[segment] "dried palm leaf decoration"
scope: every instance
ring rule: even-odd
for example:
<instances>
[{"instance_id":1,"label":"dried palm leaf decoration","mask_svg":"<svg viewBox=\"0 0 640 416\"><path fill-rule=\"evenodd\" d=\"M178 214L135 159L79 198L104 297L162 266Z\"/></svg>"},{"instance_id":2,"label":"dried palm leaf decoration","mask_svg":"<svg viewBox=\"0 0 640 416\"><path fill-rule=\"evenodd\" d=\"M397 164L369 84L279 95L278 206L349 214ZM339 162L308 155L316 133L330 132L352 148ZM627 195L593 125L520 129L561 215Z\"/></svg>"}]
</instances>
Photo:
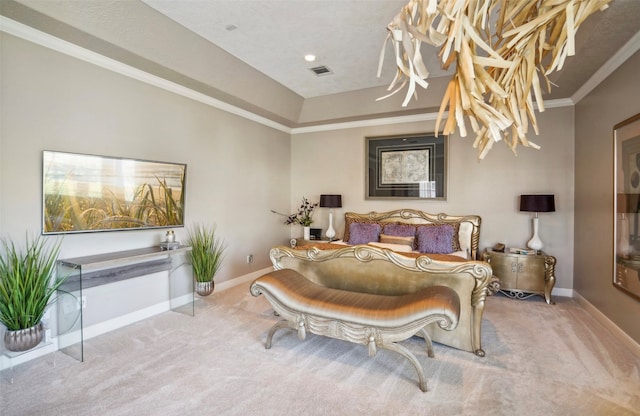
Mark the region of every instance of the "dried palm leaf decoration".
<instances>
[{"instance_id":1,"label":"dried palm leaf decoration","mask_svg":"<svg viewBox=\"0 0 640 416\"><path fill-rule=\"evenodd\" d=\"M404 107L416 93L416 85L427 88L428 73L419 50L422 42L439 47L439 57L444 70L454 63L456 67L441 104L435 127L436 135L440 130L440 124L447 108L449 112L442 132L446 135L453 133L457 127L461 136L466 138L465 116L476 136L473 146L478 149L478 158L483 159L496 141L504 140L514 153L518 144L538 149L540 147L526 138L530 125L538 135L534 99L539 111L544 111L540 76L548 90L551 84L547 77L551 72L561 70L566 58L575 54L574 39L576 31L589 15L607 8L610 0L410 0L387 26L388 34L385 46L389 40L394 48L397 73L388 88L389 94L378 99L384 99L407 87ZM383 45L377 73L380 77L385 50Z\"/></svg>"}]
</instances>

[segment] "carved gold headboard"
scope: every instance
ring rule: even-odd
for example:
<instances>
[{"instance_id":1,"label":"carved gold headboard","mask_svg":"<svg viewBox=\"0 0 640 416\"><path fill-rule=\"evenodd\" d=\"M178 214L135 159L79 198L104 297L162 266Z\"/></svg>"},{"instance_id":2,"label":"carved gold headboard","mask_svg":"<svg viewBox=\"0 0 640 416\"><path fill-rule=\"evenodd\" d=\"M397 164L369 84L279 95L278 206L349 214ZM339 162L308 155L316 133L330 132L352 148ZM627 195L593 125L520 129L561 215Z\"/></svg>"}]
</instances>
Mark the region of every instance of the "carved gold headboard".
<instances>
[{"instance_id":1,"label":"carved gold headboard","mask_svg":"<svg viewBox=\"0 0 640 416\"><path fill-rule=\"evenodd\" d=\"M374 222L382 225L388 223L425 224L450 224L459 227L458 235L461 248L469 253L469 258L474 259L478 259L479 239L481 220L480 216L476 215L466 215L462 216L445 214L445 213L432 214L417 210L411 209L400 209L386 212L370 212L366 214L361 214L350 212L345 213L345 228L343 238L344 241L349 241L349 225L354 222Z\"/></svg>"}]
</instances>

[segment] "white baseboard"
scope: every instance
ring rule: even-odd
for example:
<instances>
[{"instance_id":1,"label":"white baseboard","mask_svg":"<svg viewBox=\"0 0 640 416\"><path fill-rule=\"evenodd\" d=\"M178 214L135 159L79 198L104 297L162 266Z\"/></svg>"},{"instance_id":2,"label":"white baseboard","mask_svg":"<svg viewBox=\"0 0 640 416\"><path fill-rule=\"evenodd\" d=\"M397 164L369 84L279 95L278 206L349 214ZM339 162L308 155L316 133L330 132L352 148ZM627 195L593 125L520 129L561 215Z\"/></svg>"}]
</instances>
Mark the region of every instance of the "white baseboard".
<instances>
[{"instance_id":1,"label":"white baseboard","mask_svg":"<svg viewBox=\"0 0 640 416\"><path fill-rule=\"evenodd\" d=\"M164 302L127 314L83 328L83 338L86 340L123 327L164 312L170 310L170 305L169 301L164 301Z\"/></svg>"},{"instance_id":2,"label":"white baseboard","mask_svg":"<svg viewBox=\"0 0 640 416\"><path fill-rule=\"evenodd\" d=\"M573 289L557 288L553 288L551 294L552 292L552 296L569 297L573 297L574 293Z\"/></svg>"},{"instance_id":3,"label":"white baseboard","mask_svg":"<svg viewBox=\"0 0 640 416\"><path fill-rule=\"evenodd\" d=\"M605 315L577 292L574 291L574 299L583 307L600 323L604 326L635 355L640 358L640 344L639 344L621 329Z\"/></svg>"},{"instance_id":4,"label":"white baseboard","mask_svg":"<svg viewBox=\"0 0 640 416\"><path fill-rule=\"evenodd\" d=\"M137 311L130 313L87 327L83 329L83 339L87 340L134 323L168 311L173 307L185 305L191 302L192 295L188 294L174 299L165 301ZM29 361L50 354L54 354L59 348L57 338L53 338L49 343L19 355L10 358L5 355L0 356L0 371ZM227 290L238 285L250 282L260 276L273 270L271 266L215 285L216 291L222 291ZM70 337L70 339L79 339L79 335Z\"/></svg>"},{"instance_id":5,"label":"white baseboard","mask_svg":"<svg viewBox=\"0 0 640 416\"><path fill-rule=\"evenodd\" d=\"M216 283L215 287L217 291L218 290L223 291L229 289L238 285L250 282L263 275L274 270L272 266L265 268L233 279L219 283L220 284Z\"/></svg>"},{"instance_id":6,"label":"white baseboard","mask_svg":"<svg viewBox=\"0 0 640 416\"><path fill-rule=\"evenodd\" d=\"M168 300L137 311L127 314L84 328L83 334L85 340L95 337L131 324L151 317L170 310L172 305L175 307L176 305L180 306L188 304L191 300L191 295L186 295L172 300L170 304ZM217 291L223 291L244 283L249 282L266 273L273 270L271 267L260 270L214 285Z\"/></svg>"},{"instance_id":7,"label":"white baseboard","mask_svg":"<svg viewBox=\"0 0 640 416\"><path fill-rule=\"evenodd\" d=\"M31 350L11 358L3 354L0 358L0 371L9 369L15 366L46 355L51 354L55 364L55 358L53 355L58 349L56 340L54 338L51 342L35 348ZM3 373L1 378L5 378Z\"/></svg>"}]
</instances>

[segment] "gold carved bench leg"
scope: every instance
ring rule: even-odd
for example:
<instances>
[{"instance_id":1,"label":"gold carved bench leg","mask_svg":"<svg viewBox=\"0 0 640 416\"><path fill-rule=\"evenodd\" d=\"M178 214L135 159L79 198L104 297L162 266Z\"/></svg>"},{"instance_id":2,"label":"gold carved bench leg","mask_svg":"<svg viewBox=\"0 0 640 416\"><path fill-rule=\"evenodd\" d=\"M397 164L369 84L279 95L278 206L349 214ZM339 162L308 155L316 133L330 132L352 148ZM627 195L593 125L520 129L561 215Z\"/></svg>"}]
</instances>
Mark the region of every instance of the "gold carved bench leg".
<instances>
[{"instance_id":1,"label":"gold carved bench leg","mask_svg":"<svg viewBox=\"0 0 640 416\"><path fill-rule=\"evenodd\" d=\"M422 328L419 332L424 339L427 345L427 351L428 355L430 358L434 358L434 354L432 342L429 335L428 334L425 329L426 328Z\"/></svg>"},{"instance_id":2,"label":"gold carved bench leg","mask_svg":"<svg viewBox=\"0 0 640 416\"><path fill-rule=\"evenodd\" d=\"M382 348L397 352L406 358L411 362L415 369L418 375L419 379L419 386L422 392L427 392L427 383L425 375L423 370L419 362L413 353L403 346L399 344L395 343L384 343L380 346Z\"/></svg>"},{"instance_id":3,"label":"gold carved bench leg","mask_svg":"<svg viewBox=\"0 0 640 416\"><path fill-rule=\"evenodd\" d=\"M291 327L288 320L280 320L272 326L268 334L265 344L265 349L270 349L272 345L272 338L274 334L278 329L283 328L289 328Z\"/></svg>"}]
</instances>

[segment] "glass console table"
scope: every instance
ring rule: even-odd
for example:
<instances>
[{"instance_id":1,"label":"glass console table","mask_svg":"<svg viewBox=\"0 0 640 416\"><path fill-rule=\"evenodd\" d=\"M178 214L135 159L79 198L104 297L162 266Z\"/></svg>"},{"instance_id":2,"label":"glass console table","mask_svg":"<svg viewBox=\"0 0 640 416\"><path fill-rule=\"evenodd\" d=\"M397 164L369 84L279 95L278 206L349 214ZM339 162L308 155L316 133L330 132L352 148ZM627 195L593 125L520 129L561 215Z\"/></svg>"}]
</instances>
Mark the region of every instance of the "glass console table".
<instances>
[{"instance_id":1,"label":"glass console table","mask_svg":"<svg viewBox=\"0 0 640 416\"><path fill-rule=\"evenodd\" d=\"M83 290L94 287L163 271L167 271L169 279L169 308L174 311L194 316L194 286L191 272L186 276L174 273L179 269L189 265L186 259L186 254L192 247L182 246L168 250L157 246L74 258L62 259L57 262L57 276L68 276L65 282L58 290L57 309L57 327L58 349L80 361L84 360L83 312L84 304Z\"/></svg>"}]
</instances>

